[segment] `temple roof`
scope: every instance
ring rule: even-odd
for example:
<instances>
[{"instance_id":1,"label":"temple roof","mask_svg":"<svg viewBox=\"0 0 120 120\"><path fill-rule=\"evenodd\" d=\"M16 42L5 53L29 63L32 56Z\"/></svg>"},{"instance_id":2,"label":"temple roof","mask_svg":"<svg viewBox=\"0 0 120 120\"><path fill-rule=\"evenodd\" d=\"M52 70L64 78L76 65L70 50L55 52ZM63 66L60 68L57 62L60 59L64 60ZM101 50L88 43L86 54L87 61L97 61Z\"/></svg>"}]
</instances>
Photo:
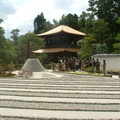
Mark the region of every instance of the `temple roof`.
<instances>
[{"instance_id":1,"label":"temple roof","mask_svg":"<svg viewBox=\"0 0 120 120\"><path fill-rule=\"evenodd\" d=\"M50 35L55 34L61 32L65 32L66 33L78 35L83 36L85 36L85 33L83 33L72 28L65 25L61 25L53 29L48 31L41 34L38 34L36 35L41 37Z\"/></svg>"},{"instance_id":2,"label":"temple roof","mask_svg":"<svg viewBox=\"0 0 120 120\"><path fill-rule=\"evenodd\" d=\"M80 49L74 48L48 48L44 49L40 49L32 52L35 53L52 53L63 52L67 51L65 52L80 52Z\"/></svg>"}]
</instances>

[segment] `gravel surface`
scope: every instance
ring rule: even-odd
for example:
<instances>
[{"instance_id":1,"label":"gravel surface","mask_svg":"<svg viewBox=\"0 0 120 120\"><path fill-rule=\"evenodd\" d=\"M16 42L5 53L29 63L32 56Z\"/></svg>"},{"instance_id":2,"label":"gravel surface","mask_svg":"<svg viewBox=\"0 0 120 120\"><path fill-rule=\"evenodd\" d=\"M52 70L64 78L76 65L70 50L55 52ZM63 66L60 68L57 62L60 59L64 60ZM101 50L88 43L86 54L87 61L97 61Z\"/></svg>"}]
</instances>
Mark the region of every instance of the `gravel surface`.
<instances>
[{"instance_id":1,"label":"gravel surface","mask_svg":"<svg viewBox=\"0 0 120 120\"><path fill-rule=\"evenodd\" d=\"M44 75L39 77L41 78L32 78L28 79L22 78L0 78L0 95L4 97L0 97L0 108L7 110L7 109L20 110L24 109L25 110L35 110L42 111L40 110L49 111L57 111L56 112L56 116L51 114L49 118L48 115L46 119L46 114L44 117L39 114L38 117L36 116L31 117L30 113L26 113L29 115L27 117L22 113L18 116L13 113L7 115L0 112L0 120L26 120L30 119L37 120L37 119L44 120L52 120L56 119L63 120L68 119L70 120L70 116L69 117L65 117L65 115L59 115L57 112L61 112L65 111L68 113L71 111L75 112L71 118L73 120L73 118L76 119L83 120L87 118L87 120L97 119L101 120L116 119L116 120L120 119L120 115L119 117L118 114L120 111L120 102L116 102L120 99L120 79L113 78L107 77L103 77L88 75L84 75L65 73L50 72L48 75L48 73L42 74ZM28 99L32 97L45 98L49 98L43 100L37 101L33 100L33 101ZM87 115L77 116L79 117L73 116L79 112L86 112L84 111L89 112L85 114ZM91 111L95 114L96 111L99 114L104 115L99 117L95 116L90 116ZM106 112L110 114L112 113L111 117L109 118L103 114L105 112L106 114ZM94 102L89 102L90 99L94 100L92 101ZM89 101L87 102L83 101L82 99ZM18 95L19 99L15 99ZM26 97L23 101L22 97ZM48 99L52 98L53 100L53 101ZM82 102L75 102L79 100ZM69 101L68 101L64 99L69 99ZM75 98L75 101L71 100ZM106 102L102 102L103 99ZM60 101L58 100L60 97ZM14 99L10 98L13 97ZM88 119L87 117L88 114Z\"/></svg>"}]
</instances>

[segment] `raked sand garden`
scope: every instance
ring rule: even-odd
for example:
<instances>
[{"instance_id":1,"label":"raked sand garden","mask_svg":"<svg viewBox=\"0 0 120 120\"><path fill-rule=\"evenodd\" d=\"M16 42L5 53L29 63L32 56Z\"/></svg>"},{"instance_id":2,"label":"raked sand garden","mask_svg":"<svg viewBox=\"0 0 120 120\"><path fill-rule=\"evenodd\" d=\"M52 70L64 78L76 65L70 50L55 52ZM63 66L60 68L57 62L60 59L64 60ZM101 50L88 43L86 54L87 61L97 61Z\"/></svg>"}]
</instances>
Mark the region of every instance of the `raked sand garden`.
<instances>
[{"instance_id":1,"label":"raked sand garden","mask_svg":"<svg viewBox=\"0 0 120 120\"><path fill-rule=\"evenodd\" d=\"M10 78L5 78L1 77L0 80L0 120L119 120L120 118L120 79L118 78L114 78L98 76L88 75L84 75L69 73L63 73L46 71L44 72L33 73L33 77L29 78L18 77Z\"/></svg>"}]
</instances>

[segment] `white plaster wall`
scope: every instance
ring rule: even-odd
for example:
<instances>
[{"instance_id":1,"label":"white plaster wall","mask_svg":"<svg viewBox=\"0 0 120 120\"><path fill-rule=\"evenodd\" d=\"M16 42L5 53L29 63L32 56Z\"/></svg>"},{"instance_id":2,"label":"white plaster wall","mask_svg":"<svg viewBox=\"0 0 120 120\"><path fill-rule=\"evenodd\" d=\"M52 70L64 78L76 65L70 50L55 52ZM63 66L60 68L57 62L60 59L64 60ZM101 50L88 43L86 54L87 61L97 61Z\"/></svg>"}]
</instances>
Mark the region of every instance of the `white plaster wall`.
<instances>
[{"instance_id":1,"label":"white plaster wall","mask_svg":"<svg viewBox=\"0 0 120 120\"><path fill-rule=\"evenodd\" d=\"M112 57L103 57L105 58L101 57L93 57L96 61L96 59L100 59L98 60L102 63L101 64L100 70L102 70L102 66L103 60L106 60L106 71L108 71L119 72L120 70L120 57L114 57L116 58Z\"/></svg>"}]
</instances>

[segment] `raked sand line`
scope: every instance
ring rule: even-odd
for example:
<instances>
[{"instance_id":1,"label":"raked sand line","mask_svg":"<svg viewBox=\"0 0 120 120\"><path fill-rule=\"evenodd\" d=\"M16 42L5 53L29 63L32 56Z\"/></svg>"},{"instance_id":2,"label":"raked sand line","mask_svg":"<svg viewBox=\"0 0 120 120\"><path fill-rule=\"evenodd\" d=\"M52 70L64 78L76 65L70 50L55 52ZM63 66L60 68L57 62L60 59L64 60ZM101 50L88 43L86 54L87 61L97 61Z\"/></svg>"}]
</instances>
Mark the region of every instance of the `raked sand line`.
<instances>
[{"instance_id":1,"label":"raked sand line","mask_svg":"<svg viewBox=\"0 0 120 120\"><path fill-rule=\"evenodd\" d=\"M91 85L89 86L93 85L97 85L101 86L99 85L104 86L114 86L112 87L117 86L118 86L120 82L116 82L112 83L111 81L111 83L105 82L107 83L95 82L91 83L93 82L90 83L90 82L81 81L83 82L79 81L75 82L73 81L69 82L65 81L51 81L53 80L47 81L44 80L40 81L34 81L30 80L32 81L25 81L27 82L19 81L20 82L16 81L11 81L7 82L3 81L0 81L0 83L19 83L23 84L21 83L26 84L24 83L29 84L48 84L53 85L51 84L56 85Z\"/></svg>"},{"instance_id":2,"label":"raked sand line","mask_svg":"<svg viewBox=\"0 0 120 120\"><path fill-rule=\"evenodd\" d=\"M80 77L80 78L73 79L75 78L69 79L71 78L67 79L69 78L64 75L55 75L59 77L57 78L55 77L53 78L49 77L49 76L44 78L37 78L39 79L35 78L37 79L30 77L32 78L17 77L19 78L11 78L7 79L9 78L3 78L5 79L0 78L0 81L4 82L3 81L9 82L16 81L22 81L20 82L25 81L48 81L63 82L83 82L98 83L119 83L120 81L120 80L112 79L108 80L107 78L103 79L102 77L100 81L100 78L93 79L95 78L91 79L90 75L89 78L86 79L85 77L83 78ZM59 76L64 76L62 78ZM48 79L48 77L50 78L51 80Z\"/></svg>"},{"instance_id":3,"label":"raked sand line","mask_svg":"<svg viewBox=\"0 0 120 120\"><path fill-rule=\"evenodd\" d=\"M44 110L38 110L24 109L20 109L4 108L0 108L0 116L11 116L24 117L39 118L54 118L61 119L59 118L64 119L119 119L120 117L120 112L93 112L77 111L60 111Z\"/></svg>"},{"instance_id":4,"label":"raked sand line","mask_svg":"<svg viewBox=\"0 0 120 120\"><path fill-rule=\"evenodd\" d=\"M119 88L120 90L120 86L109 86L111 85L107 86L93 85L60 85L52 84L54 85L46 84L35 84L29 83L31 84L27 83L16 83L18 82L14 83L10 83L12 82L6 83L2 82L1 84L0 82L0 85L17 85L21 86L19 85L24 86L28 85L31 86L46 86L57 87L61 86L59 87L65 87L69 86L72 87L70 86L75 87L83 87L81 88L86 87L92 88L90 87L95 88L93 87L98 88Z\"/></svg>"},{"instance_id":5,"label":"raked sand line","mask_svg":"<svg viewBox=\"0 0 120 120\"><path fill-rule=\"evenodd\" d=\"M5 82L5 83L9 82L7 83L12 82L28 82L26 81L30 82L34 82L37 81L35 82L39 81L37 82L44 81L59 82L90 82L95 83L93 82L100 83L119 83L120 81L120 80L112 79L108 80L108 79L103 80L102 78L102 80L98 80L98 78L96 79L91 80L89 77L89 79L83 78L81 80L81 77L76 79L68 79L67 77L63 76L63 78L59 78L55 79L56 78L51 78L51 80L50 80L47 78L43 78L33 79L29 78L29 79L21 77L17 78L8 78L10 79L6 78L2 79L4 78L0 78L0 82Z\"/></svg>"},{"instance_id":6,"label":"raked sand line","mask_svg":"<svg viewBox=\"0 0 120 120\"><path fill-rule=\"evenodd\" d=\"M84 89L91 88L98 89L96 88L101 89L116 89L120 90L120 86L101 86L93 85L95 86L91 85L93 86L87 85L58 85L44 84L28 84L24 83L26 84L22 83L23 84L19 83L0 83L1 88L2 87L7 86L5 87L9 86L7 87L11 86L16 87L14 86L19 87L23 87L24 89L24 86L31 87L47 87L51 88L49 87L53 88L57 88L55 87L60 88L58 87L63 88L70 88L73 89L71 88L76 89L81 89L86 88Z\"/></svg>"},{"instance_id":7,"label":"raked sand line","mask_svg":"<svg viewBox=\"0 0 120 120\"><path fill-rule=\"evenodd\" d=\"M120 88L114 88L110 87L112 88L108 88L94 87L79 87L77 88L68 86L64 87L60 86L40 86L26 85L2 85L4 86L0 85L1 88L12 88L16 89L14 88L21 89L34 89L39 90L37 89L42 90L40 89L45 90L65 90L69 91L67 90L80 91L120 91Z\"/></svg>"},{"instance_id":8,"label":"raked sand line","mask_svg":"<svg viewBox=\"0 0 120 120\"><path fill-rule=\"evenodd\" d=\"M38 89L20 89L14 88L16 89L12 88L0 88L0 90L11 91L24 91L22 92L27 91L31 92L29 91L34 92L48 92L53 93L51 92L62 93L97 93L110 94L120 94L120 91L80 91L66 90L48 90L44 89L46 90Z\"/></svg>"},{"instance_id":9,"label":"raked sand line","mask_svg":"<svg viewBox=\"0 0 120 120\"><path fill-rule=\"evenodd\" d=\"M68 98L57 98L43 97L29 97L25 96L27 97L21 96L16 96L10 95L12 96L4 95L0 95L0 99L3 100L14 100L29 101L35 101L44 102L42 101L47 102L64 102L69 103L67 102L74 103L120 103L120 100L114 99L82 99Z\"/></svg>"}]
</instances>

